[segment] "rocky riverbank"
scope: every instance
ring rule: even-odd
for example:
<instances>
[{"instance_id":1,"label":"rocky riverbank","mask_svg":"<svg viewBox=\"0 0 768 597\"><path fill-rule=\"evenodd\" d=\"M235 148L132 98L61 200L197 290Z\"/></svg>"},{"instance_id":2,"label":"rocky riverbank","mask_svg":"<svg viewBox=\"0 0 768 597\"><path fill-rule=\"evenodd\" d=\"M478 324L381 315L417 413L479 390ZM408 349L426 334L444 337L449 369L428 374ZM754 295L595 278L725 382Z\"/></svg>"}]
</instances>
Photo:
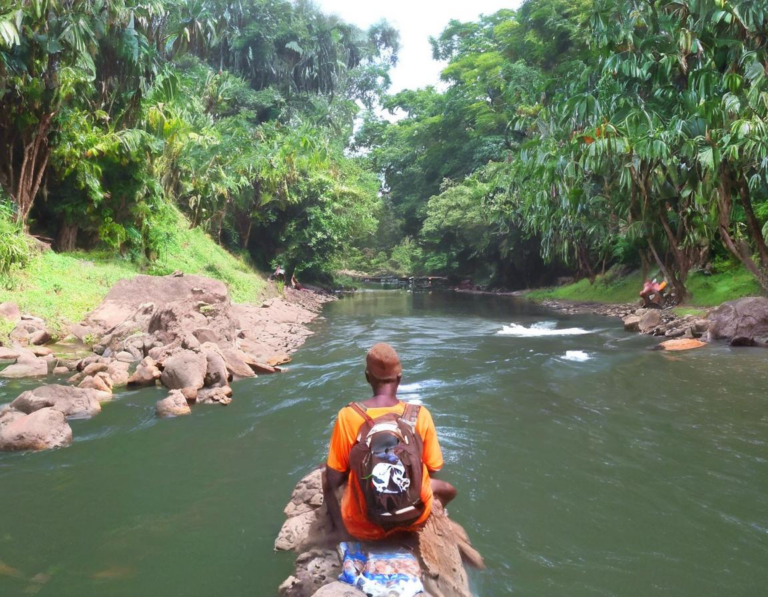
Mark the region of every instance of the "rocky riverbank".
<instances>
[{"instance_id":1,"label":"rocky riverbank","mask_svg":"<svg viewBox=\"0 0 768 597\"><path fill-rule=\"evenodd\" d=\"M189 415L191 406L203 404L230 404L233 394L230 382L263 374L282 373L292 354L312 333L306 326L318 316L323 304L334 298L320 292L285 289L285 294L257 304L232 304L226 284L209 278L176 274L164 277L140 276L116 283L99 307L70 329L71 335L58 344L50 344L54 338L43 320L21 313L13 304L0 304L0 316L13 324L9 346L0 346L0 363L10 363L0 371L0 379L38 378L44 385L23 393L0 410L0 450L40 450L69 445L73 437L68 418L95 416L119 389L162 385L170 394L155 405L158 416ZM77 357L71 356L77 348L82 353Z\"/></svg>"}]
</instances>

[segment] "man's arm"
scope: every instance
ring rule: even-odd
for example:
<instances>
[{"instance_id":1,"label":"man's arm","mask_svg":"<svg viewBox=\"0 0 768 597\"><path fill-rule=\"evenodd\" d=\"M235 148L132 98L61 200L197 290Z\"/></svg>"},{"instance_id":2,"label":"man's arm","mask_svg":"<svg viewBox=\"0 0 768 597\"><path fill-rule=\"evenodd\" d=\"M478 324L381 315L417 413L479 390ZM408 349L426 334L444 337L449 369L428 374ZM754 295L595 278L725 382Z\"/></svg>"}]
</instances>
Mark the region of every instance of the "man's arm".
<instances>
[{"instance_id":1,"label":"man's arm","mask_svg":"<svg viewBox=\"0 0 768 597\"><path fill-rule=\"evenodd\" d=\"M323 477L323 490L324 500L333 526L333 530L337 532L345 531L341 513L341 509L338 497L338 491L348 479L349 473L347 472L342 473L326 465Z\"/></svg>"}]
</instances>

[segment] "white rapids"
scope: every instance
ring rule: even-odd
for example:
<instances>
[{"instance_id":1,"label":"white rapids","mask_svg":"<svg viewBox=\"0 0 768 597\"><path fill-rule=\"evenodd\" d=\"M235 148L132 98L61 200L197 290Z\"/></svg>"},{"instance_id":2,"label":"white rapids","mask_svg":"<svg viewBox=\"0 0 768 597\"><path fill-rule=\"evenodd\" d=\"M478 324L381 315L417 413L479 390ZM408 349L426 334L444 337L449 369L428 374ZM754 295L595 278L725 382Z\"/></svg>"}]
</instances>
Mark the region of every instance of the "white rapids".
<instances>
[{"instance_id":1,"label":"white rapids","mask_svg":"<svg viewBox=\"0 0 768 597\"><path fill-rule=\"evenodd\" d=\"M545 322L536 323L528 327L513 323L509 325L504 325L502 329L497 332L498 335L521 337L567 336L589 334L590 330L585 330L581 328L574 328L556 329L556 322L545 321Z\"/></svg>"}]
</instances>

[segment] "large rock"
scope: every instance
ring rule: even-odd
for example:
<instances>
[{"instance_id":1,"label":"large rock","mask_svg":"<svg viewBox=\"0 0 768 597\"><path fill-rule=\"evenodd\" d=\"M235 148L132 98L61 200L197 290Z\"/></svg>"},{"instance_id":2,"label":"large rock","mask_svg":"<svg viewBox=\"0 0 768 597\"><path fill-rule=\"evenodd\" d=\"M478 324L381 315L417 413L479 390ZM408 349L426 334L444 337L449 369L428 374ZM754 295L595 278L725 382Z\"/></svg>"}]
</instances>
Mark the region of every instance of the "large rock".
<instances>
[{"instance_id":1,"label":"large rock","mask_svg":"<svg viewBox=\"0 0 768 597\"><path fill-rule=\"evenodd\" d=\"M278 593L281 597L312 597L315 593L326 585L336 582L341 571L341 565L338 553L335 549L325 549L317 548L305 552L298 556L295 565L295 571L293 577L280 586Z\"/></svg>"},{"instance_id":2,"label":"large rock","mask_svg":"<svg viewBox=\"0 0 768 597\"><path fill-rule=\"evenodd\" d=\"M180 390L172 390L168 397L157 402L156 407L156 413L158 417L173 417L187 415L192 413L186 398Z\"/></svg>"},{"instance_id":3,"label":"large rock","mask_svg":"<svg viewBox=\"0 0 768 597\"><path fill-rule=\"evenodd\" d=\"M49 374L49 363L46 359L37 357L33 352L23 348L17 348L13 351L18 355L14 364L10 365L0 372L0 377L5 378L14 379L32 377L42 377Z\"/></svg>"},{"instance_id":4,"label":"large rock","mask_svg":"<svg viewBox=\"0 0 768 597\"><path fill-rule=\"evenodd\" d=\"M232 401L232 390L230 386L204 388L198 391L195 397L195 402L198 404L210 404L229 405Z\"/></svg>"},{"instance_id":5,"label":"large rock","mask_svg":"<svg viewBox=\"0 0 768 597\"><path fill-rule=\"evenodd\" d=\"M44 385L29 391L24 392L11 403L10 408L29 414L44 408L52 408L60 412L67 417L89 417L101 412L101 402L112 398L111 394L101 392L91 389L86 389L60 385Z\"/></svg>"},{"instance_id":6,"label":"large rock","mask_svg":"<svg viewBox=\"0 0 768 597\"><path fill-rule=\"evenodd\" d=\"M211 388L228 386L230 376L224 359L220 351L216 345L207 343L202 346L203 354L205 355L207 363L205 378L205 386Z\"/></svg>"},{"instance_id":7,"label":"large rock","mask_svg":"<svg viewBox=\"0 0 768 597\"><path fill-rule=\"evenodd\" d=\"M11 348L0 346L0 361L11 361L15 362L18 358L20 356L20 352L18 350Z\"/></svg>"},{"instance_id":8,"label":"large rock","mask_svg":"<svg viewBox=\"0 0 768 597\"><path fill-rule=\"evenodd\" d=\"M18 324L21 320L22 315L20 310L18 306L14 303L9 302L0 303L0 319L3 319L13 324Z\"/></svg>"},{"instance_id":9,"label":"large rock","mask_svg":"<svg viewBox=\"0 0 768 597\"><path fill-rule=\"evenodd\" d=\"M92 389L101 392L111 394L113 389L112 381L107 372L101 372L92 376L88 376L78 384L78 388L85 389Z\"/></svg>"},{"instance_id":10,"label":"large rock","mask_svg":"<svg viewBox=\"0 0 768 597\"><path fill-rule=\"evenodd\" d=\"M708 318L709 322L707 336L708 340L726 340L733 346L768 346L768 298L753 297L726 302L710 313Z\"/></svg>"},{"instance_id":11,"label":"large rock","mask_svg":"<svg viewBox=\"0 0 768 597\"><path fill-rule=\"evenodd\" d=\"M256 377L256 375L248 363L249 359L248 355L233 347L222 347L221 352L226 364L227 370L234 380Z\"/></svg>"},{"instance_id":12,"label":"large rock","mask_svg":"<svg viewBox=\"0 0 768 597\"><path fill-rule=\"evenodd\" d=\"M163 369L160 380L168 389L184 389L188 388L199 389L204 386L207 364L206 356L204 354L187 350L180 350L163 361Z\"/></svg>"},{"instance_id":13,"label":"large rock","mask_svg":"<svg viewBox=\"0 0 768 597\"><path fill-rule=\"evenodd\" d=\"M151 357L145 357L138 366L137 368L127 381L128 387L137 387L152 386L156 385L157 380L161 378L161 372L156 363Z\"/></svg>"},{"instance_id":14,"label":"large rock","mask_svg":"<svg viewBox=\"0 0 768 597\"><path fill-rule=\"evenodd\" d=\"M317 519L317 514L316 510L309 510L301 514L292 516L285 521L275 541L274 548L279 551L286 551L297 550L307 542L311 530Z\"/></svg>"},{"instance_id":15,"label":"large rock","mask_svg":"<svg viewBox=\"0 0 768 597\"><path fill-rule=\"evenodd\" d=\"M4 451L41 450L67 446L72 443L72 431L63 413L53 408L43 408L27 415L16 411L6 411L0 414L0 450Z\"/></svg>"},{"instance_id":16,"label":"large rock","mask_svg":"<svg viewBox=\"0 0 768 597\"><path fill-rule=\"evenodd\" d=\"M662 323L662 315L659 310L651 309L645 312L640 318L638 325L638 328L641 333L648 333L652 331Z\"/></svg>"},{"instance_id":17,"label":"large rock","mask_svg":"<svg viewBox=\"0 0 768 597\"><path fill-rule=\"evenodd\" d=\"M12 342L23 346L30 345L41 345L51 340L51 334L45 329L45 324L38 320L22 319L10 333L10 338Z\"/></svg>"},{"instance_id":18,"label":"large rock","mask_svg":"<svg viewBox=\"0 0 768 597\"><path fill-rule=\"evenodd\" d=\"M290 501L284 510L285 515L290 518L319 508L323 502L323 496L322 479L323 469L316 469L301 479L294 489Z\"/></svg>"},{"instance_id":19,"label":"large rock","mask_svg":"<svg viewBox=\"0 0 768 597\"><path fill-rule=\"evenodd\" d=\"M109 364L106 372L110 377L113 387L125 386L128 382L129 376L128 369L129 371L129 364L121 361L114 361Z\"/></svg>"},{"instance_id":20,"label":"large rock","mask_svg":"<svg viewBox=\"0 0 768 597\"><path fill-rule=\"evenodd\" d=\"M180 301L190 300L216 303L228 301L228 293L226 285L219 281L199 276L169 276L161 277L140 275L133 278L118 281L109 292L100 306L86 317L86 323L106 331L128 320L142 305L153 304L153 310L162 308L166 305Z\"/></svg>"}]
</instances>

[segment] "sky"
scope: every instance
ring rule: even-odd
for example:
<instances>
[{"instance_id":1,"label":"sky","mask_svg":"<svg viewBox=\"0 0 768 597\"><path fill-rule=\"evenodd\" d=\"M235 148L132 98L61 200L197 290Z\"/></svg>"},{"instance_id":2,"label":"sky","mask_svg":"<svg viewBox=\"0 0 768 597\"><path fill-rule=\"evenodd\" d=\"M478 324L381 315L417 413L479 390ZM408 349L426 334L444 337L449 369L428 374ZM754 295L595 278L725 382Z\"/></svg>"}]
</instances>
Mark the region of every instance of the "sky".
<instances>
[{"instance_id":1,"label":"sky","mask_svg":"<svg viewBox=\"0 0 768 597\"><path fill-rule=\"evenodd\" d=\"M325 12L336 14L346 21L365 29L372 24L384 18L400 31L401 47L398 65L391 72L392 82L391 93L406 89L412 89L438 84L442 64L432 60L431 47L428 40L430 36L438 36L452 18L461 21L474 21L482 14L492 14L503 8L517 8L522 0L314 0Z\"/></svg>"}]
</instances>

